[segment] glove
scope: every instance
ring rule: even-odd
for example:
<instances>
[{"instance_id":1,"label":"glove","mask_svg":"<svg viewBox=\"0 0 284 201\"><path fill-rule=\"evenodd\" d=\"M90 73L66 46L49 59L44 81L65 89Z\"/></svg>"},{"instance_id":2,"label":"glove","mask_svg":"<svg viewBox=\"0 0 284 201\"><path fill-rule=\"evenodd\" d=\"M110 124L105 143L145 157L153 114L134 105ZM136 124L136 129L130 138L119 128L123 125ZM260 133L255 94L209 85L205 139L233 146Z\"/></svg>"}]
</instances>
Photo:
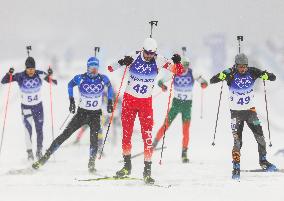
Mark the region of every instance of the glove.
<instances>
[{"instance_id":1,"label":"glove","mask_svg":"<svg viewBox=\"0 0 284 201\"><path fill-rule=\"evenodd\" d=\"M70 102L69 111L74 114L75 112L76 105L75 104L74 97L71 97L69 98Z\"/></svg>"},{"instance_id":2,"label":"glove","mask_svg":"<svg viewBox=\"0 0 284 201\"><path fill-rule=\"evenodd\" d=\"M49 76L53 74L53 70L50 68L49 67L48 71L47 71Z\"/></svg>"},{"instance_id":3,"label":"glove","mask_svg":"<svg viewBox=\"0 0 284 201\"><path fill-rule=\"evenodd\" d=\"M109 99L108 102L107 107L107 111L108 113L112 113L113 111L113 104L111 99Z\"/></svg>"},{"instance_id":4,"label":"glove","mask_svg":"<svg viewBox=\"0 0 284 201\"><path fill-rule=\"evenodd\" d=\"M128 66L132 63L134 59L130 56L125 56L124 59L119 60L118 62L121 66L125 65Z\"/></svg>"},{"instance_id":5,"label":"glove","mask_svg":"<svg viewBox=\"0 0 284 201\"><path fill-rule=\"evenodd\" d=\"M225 73L221 72L218 77L219 79L223 81L224 80L226 79L227 75Z\"/></svg>"},{"instance_id":6,"label":"glove","mask_svg":"<svg viewBox=\"0 0 284 201\"><path fill-rule=\"evenodd\" d=\"M9 70L9 73L12 74L13 74L14 70L14 68L12 66Z\"/></svg>"},{"instance_id":7,"label":"glove","mask_svg":"<svg viewBox=\"0 0 284 201\"><path fill-rule=\"evenodd\" d=\"M207 82L203 82L202 84L201 82L201 88L204 89L208 86L208 83Z\"/></svg>"},{"instance_id":8,"label":"glove","mask_svg":"<svg viewBox=\"0 0 284 201\"><path fill-rule=\"evenodd\" d=\"M168 91L167 90L167 86L163 84L164 83L160 80L158 81L158 85L162 90L164 92Z\"/></svg>"},{"instance_id":9,"label":"glove","mask_svg":"<svg viewBox=\"0 0 284 201\"><path fill-rule=\"evenodd\" d=\"M268 73L265 71L264 71L261 76L261 79L266 81L267 80L269 79Z\"/></svg>"},{"instance_id":10,"label":"glove","mask_svg":"<svg viewBox=\"0 0 284 201\"><path fill-rule=\"evenodd\" d=\"M171 59L172 59L174 64L178 64L181 63L181 58L179 54L174 54Z\"/></svg>"}]
</instances>

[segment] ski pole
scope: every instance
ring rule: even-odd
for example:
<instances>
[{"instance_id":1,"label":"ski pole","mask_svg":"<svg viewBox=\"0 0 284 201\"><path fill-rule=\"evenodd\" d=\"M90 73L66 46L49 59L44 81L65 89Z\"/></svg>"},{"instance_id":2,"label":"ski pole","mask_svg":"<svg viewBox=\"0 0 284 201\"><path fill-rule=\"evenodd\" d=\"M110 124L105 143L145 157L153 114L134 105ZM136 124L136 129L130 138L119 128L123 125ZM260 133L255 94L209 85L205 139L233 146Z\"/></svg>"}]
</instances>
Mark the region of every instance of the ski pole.
<instances>
[{"instance_id":1,"label":"ski pole","mask_svg":"<svg viewBox=\"0 0 284 201\"><path fill-rule=\"evenodd\" d=\"M109 131L110 127L111 124L113 119L115 110L118 102L118 100L120 93L123 83L126 73L126 72L128 68L128 66L126 66L124 71L123 76L121 80L121 81L118 92L116 96L114 105L113 109L109 122L106 134L104 140L101 150L100 154L99 159L101 159L104 148L105 143L108 136ZM129 67L131 65L130 63Z\"/></svg>"},{"instance_id":2,"label":"ski pole","mask_svg":"<svg viewBox=\"0 0 284 201\"><path fill-rule=\"evenodd\" d=\"M161 165L162 164L162 160L164 147L165 138L166 128L167 128L169 123L168 118L169 111L170 109L170 105L172 93L173 84L174 80L174 76L173 74L172 79L170 87L170 92L167 105L167 113L166 118L164 124L164 131L162 145L162 149L161 151L159 164Z\"/></svg>"},{"instance_id":3,"label":"ski pole","mask_svg":"<svg viewBox=\"0 0 284 201\"><path fill-rule=\"evenodd\" d=\"M2 130L1 139L0 150L0 154L1 156L1 152L4 138L5 128L7 115L8 107L10 93L12 80L12 73L9 73L9 83L7 96L5 108L4 117L4 121Z\"/></svg>"},{"instance_id":4,"label":"ski pole","mask_svg":"<svg viewBox=\"0 0 284 201\"><path fill-rule=\"evenodd\" d=\"M214 136L213 139L212 146L215 146L215 139L216 135L217 125L219 114L220 105L222 94L223 84L223 80L222 82L221 89L219 99L218 108L216 121L215 126Z\"/></svg>"},{"instance_id":5,"label":"ski pole","mask_svg":"<svg viewBox=\"0 0 284 201\"><path fill-rule=\"evenodd\" d=\"M186 55L186 53L187 49L184 45L182 48L183 56L184 58Z\"/></svg>"},{"instance_id":6,"label":"ski pole","mask_svg":"<svg viewBox=\"0 0 284 201\"><path fill-rule=\"evenodd\" d=\"M150 38L152 38L152 32L154 24L156 27L158 22L159 21L150 21L149 23L151 26Z\"/></svg>"},{"instance_id":7,"label":"ski pole","mask_svg":"<svg viewBox=\"0 0 284 201\"><path fill-rule=\"evenodd\" d=\"M203 100L204 94L204 90L205 89L201 88L201 103L200 114L200 118L203 119Z\"/></svg>"},{"instance_id":8,"label":"ski pole","mask_svg":"<svg viewBox=\"0 0 284 201\"><path fill-rule=\"evenodd\" d=\"M270 126L269 122L268 109L267 97L266 92L266 84L264 80L263 81L264 86L264 90L265 100L266 108L267 122L268 126L269 140L269 144L270 142L269 146L272 147L271 138Z\"/></svg>"},{"instance_id":9,"label":"ski pole","mask_svg":"<svg viewBox=\"0 0 284 201\"><path fill-rule=\"evenodd\" d=\"M71 111L67 116L64 121L60 127L60 129L59 129L60 131L68 119L71 114Z\"/></svg>"},{"instance_id":10,"label":"ski pole","mask_svg":"<svg viewBox=\"0 0 284 201\"><path fill-rule=\"evenodd\" d=\"M52 82L51 75L49 75L48 78L49 82L50 96L50 108L51 116L52 132L52 139L54 142L54 123L53 112L53 108L52 93ZM50 70L50 65L49 68Z\"/></svg>"}]
</instances>

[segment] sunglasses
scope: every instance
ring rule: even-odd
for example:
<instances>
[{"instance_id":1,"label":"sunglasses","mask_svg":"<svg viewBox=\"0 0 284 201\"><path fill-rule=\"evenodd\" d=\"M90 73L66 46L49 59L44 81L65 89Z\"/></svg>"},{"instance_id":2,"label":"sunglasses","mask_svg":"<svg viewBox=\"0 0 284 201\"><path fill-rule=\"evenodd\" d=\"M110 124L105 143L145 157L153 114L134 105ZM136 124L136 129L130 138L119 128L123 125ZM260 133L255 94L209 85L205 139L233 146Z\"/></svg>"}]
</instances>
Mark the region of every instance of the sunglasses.
<instances>
[{"instance_id":1,"label":"sunglasses","mask_svg":"<svg viewBox=\"0 0 284 201\"><path fill-rule=\"evenodd\" d=\"M144 53L148 55L155 55L157 53L155 52L145 50L143 50Z\"/></svg>"}]
</instances>

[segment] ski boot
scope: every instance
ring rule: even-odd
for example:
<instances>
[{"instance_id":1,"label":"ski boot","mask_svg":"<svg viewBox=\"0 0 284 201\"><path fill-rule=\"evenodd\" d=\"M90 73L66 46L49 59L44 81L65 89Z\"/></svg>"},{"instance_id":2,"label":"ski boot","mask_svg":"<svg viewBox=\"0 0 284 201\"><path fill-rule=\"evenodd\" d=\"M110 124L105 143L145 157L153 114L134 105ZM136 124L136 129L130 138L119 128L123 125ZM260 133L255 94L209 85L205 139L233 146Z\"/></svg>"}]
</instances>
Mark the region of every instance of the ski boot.
<instances>
[{"instance_id":1,"label":"ski boot","mask_svg":"<svg viewBox=\"0 0 284 201\"><path fill-rule=\"evenodd\" d=\"M41 150L37 150L36 155L37 160L39 160L43 155L42 156L42 151Z\"/></svg>"},{"instance_id":2,"label":"ski boot","mask_svg":"<svg viewBox=\"0 0 284 201\"><path fill-rule=\"evenodd\" d=\"M95 159L97 158L93 157L90 157L88 164L88 169L90 173L94 173L96 171L95 166Z\"/></svg>"},{"instance_id":3,"label":"ski boot","mask_svg":"<svg viewBox=\"0 0 284 201\"><path fill-rule=\"evenodd\" d=\"M132 165L131 162L131 155L125 155L123 156L124 160L124 167L120 170L116 172L116 176L114 177L118 178L121 178L126 177L131 174Z\"/></svg>"},{"instance_id":4,"label":"ski boot","mask_svg":"<svg viewBox=\"0 0 284 201\"><path fill-rule=\"evenodd\" d=\"M272 172L277 171L277 167L273 164L267 161L266 156L264 155L262 156L260 156L259 163L262 169L268 171L268 172Z\"/></svg>"},{"instance_id":5,"label":"ski boot","mask_svg":"<svg viewBox=\"0 0 284 201\"><path fill-rule=\"evenodd\" d=\"M44 156L43 156L36 162L32 164L32 168L34 169L38 169L45 164L50 157L51 153L52 152L47 151Z\"/></svg>"},{"instance_id":6,"label":"ski boot","mask_svg":"<svg viewBox=\"0 0 284 201\"><path fill-rule=\"evenodd\" d=\"M240 163L236 162L233 162L233 168L232 175L232 179L237 180L241 179L240 178Z\"/></svg>"},{"instance_id":7,"label":"ski boot","mask_svg":"<svg viewBox=\"0 0 284 201\"><path fill-rule=\"evenodd\" d=\"M152 162L146 161L144 161L144 166L145 164L144 168L143 177L145 183L148 184L154 184L155 182L155 181L151 176L151 166Z\"/></svg>"},{"instance_id":8,"label":"ski boot","mask_svg":"<svg viewBox=\"0 0 284 201\"><path fill-rule=\"evenodd\" d=\"M187 148L183 148L182 151L182 163L189 163L189 160L187 156Z\"/></svg>"},{"instance_id":9,"label":"ski boot","mask_svg":"<svg viewBox=\"0 0 284 201\"><path fill-rule=\"evenodd\" d=\"M28 149L27 151L28 155L28 161L33 161L34 159L34 158L33 154L32 149Z\"/></svg>"}]
</instances>

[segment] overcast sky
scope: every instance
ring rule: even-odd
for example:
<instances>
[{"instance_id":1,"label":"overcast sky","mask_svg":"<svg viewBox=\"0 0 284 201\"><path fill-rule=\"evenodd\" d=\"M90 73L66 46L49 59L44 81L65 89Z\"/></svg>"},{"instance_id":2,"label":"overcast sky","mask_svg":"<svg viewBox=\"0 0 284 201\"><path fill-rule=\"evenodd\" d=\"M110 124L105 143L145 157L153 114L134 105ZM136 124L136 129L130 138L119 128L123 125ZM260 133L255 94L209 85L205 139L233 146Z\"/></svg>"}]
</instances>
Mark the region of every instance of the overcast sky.
<instances>
[{"instance_id":1,"label":"overcast sky","mask_svg":"<svg viewBox=\"0 0 284 201\"><path fill-rule=\"evenodd\" d=\"M245 35L246 43L261 43L269 37L280 38L283 43L284 33L283 21L284 17L284 0L173 0L49 0L0 0L0 60L13 59L11 58L26 56L25 47L28 43L33 45L35 54L41 52L55 52L62 56L68 47L74 51L77 58L89 55L95 45L103 47L104 53L110 57L119 55L126 51L139 48L145 37L149 36L150 31L149 20L158 20L158 26L154 31L154 36L158 41L159 47L178 47L184 45L190 46L199 55L203 50L203 38L212 33L224 33L230 45L236 45L236 35Z\"/></svg>"}]
</instances>

